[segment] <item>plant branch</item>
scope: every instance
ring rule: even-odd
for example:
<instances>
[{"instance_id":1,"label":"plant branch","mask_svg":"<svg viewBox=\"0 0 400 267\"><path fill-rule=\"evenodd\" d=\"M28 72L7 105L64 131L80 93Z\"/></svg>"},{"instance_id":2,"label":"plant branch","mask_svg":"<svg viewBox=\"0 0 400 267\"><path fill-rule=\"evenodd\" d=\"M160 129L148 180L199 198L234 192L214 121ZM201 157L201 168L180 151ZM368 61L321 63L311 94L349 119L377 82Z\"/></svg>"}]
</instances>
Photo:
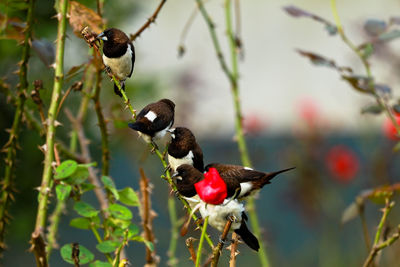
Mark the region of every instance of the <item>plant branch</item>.
<instances>
[{"instance_id":1,"label":"plant branch","mask_svg":"<svg viewBox=\"0 0 400 267\"><path fill-rule=\"evenodd\" d=\"M169 259L168 260L168 265L171 266L176 266L178 262L178 259L177 259L175 254L177 246L177 242L179 237L178 230L179 225L176 212L176 206L175 199L170 195L169 194L168 201L168 207L170 220L171 228L171 234L169 248L167 254Z\"/></svg>"},{"instance_id":2,"label":"plant branch","mask_svg":"<svg viewBox=\"0 0 400 267\"><path fill-rule=\"evenodd\" d=\"M236 256L240 253L237 251L237 247L239 240L238 241L238 236L234 231L232 234L232 243L230 247L231 252L230 256L230 260L229 265L231 267L235 267L236 265Z\"/></svg>"},{"instance_id":3,"label":"plant branch","mask_svg":"<svg viewBox=\"0 0 400 267\"><path fill-rule=\"evenodd\" d=\"M363 200L359 197L357 197L356 202L362 225L363 231L363 233L367 250L368 251L370 251L371 247L371 239L369 235L368 228L365 216L365 209Z\"/></svg>"},{"instance_id":4,"label":"plant branch","mask_svg":"<svg viewBox=\"0 0 400 267\"><path fill-rule=\"evenodd\" d=\"M386 198L385 203L385 207L383 210L383 214L379 224L378 227L375 237L373 246L377 246L377 245L380 240L381 235L383 227L386 221L387 217L389 213L393 207L394 206L394 202L390 202L388 198Z\"/></svg>"},{"instance_id":5,"label":"plant branch","mask_svg":"<svg viewBox=\"0 0 400 267\"><path fill-rule=\"evenodd\" d=\"M66 33L67 21L66 17L69 1L65 0L60 0L60 9L58 15L59 22L58 25L57 42L54 85L50 105L48 112L48 124L46 136L46 145L44 167L42 179L42 183L40 187L39 198L39 202L37 215L34 233L38 233L41 234L46 225L48 198L49 193L53 184L52 179L52 167L54 156L54 142L56 129L55 124L57 107L59 103L61 90L63 85L64 75L64 50Z\"/></svg>"},{"instance_id":6,"label":"plant branch","mask_svg":"<svg viewBox=\"0 0 400 267\"><path fill-rule=\"evenodd\" d=\"M342 39L349 47L353 52L357 54L363 65L365 69L367 76L369 79L369 89L373 94L378 104L384 109L386 114L391 121L396 130L397 134L400 135L400 125L398 124L396 119L391 108L387 105L379 94L375 89L375 84L369 64L367 60L363 55L360 49L358 49L356 45L345 35L336 6L336 0L331 0L331 7L332 11L339 34Z\"/></svg>"},{"instance_id":7,"label":"plant branch","mask_svg":"<svg viewBox=\"0 0 400 267\"><path fill-rule=\"evenodd\" d=\"M197 253L195 266L198 267L200 266L202 250L203 242L206 235L207 237L206 228L207 230L208 221L209 217L207 216L204 221L203 227L199 243Z\"/></svg>"},{"instance_id":8,"label":"plant branch","mask_svg":"<svg viewBox=\"0 0 400 267\"><path fill-rule=\"evenodd\" d=\"M161 0L160 3L153 14L147 21L135 34L131 34L130 37L131 41L133 41L138 37L139 37L141 33L153 23L154 23L157 17L163 6L166 2L166 0Z\"/></svg>"},{"instance_id":9,"label":"plant branch","mask_svg":"<svg viewBox=\"0 0 400 267\"><path fill-rule=\"evenodd\" d=\"M185 242L186 246L188 249L191 256L192 257L190 257L194 264L196 263L196 254L194 249L193 244L196 239L192 237L188 237L190 238L187 238Z\"/></svg>"},{"instance_id":10,"label":"plant branch","mask_svg":"<svg viewBox=\"0 0 400 267\"><path fill-rule=\"evenodd\" d=\"M217 267L218 265L219 257L220 257L223 246L228 234L232 224L234 220L233 216L229 216L229 217L224 227L224 229L219 242L215 248L213 250L213 256L211 264L212 267Z\"/></svg>"},{"instance_id":11,"label":"plant branch","mask_svg":"<svg viewBox=\"0 0 400 267\"><path fill-rule=\"evenodd\" d=\"M57 236L61 216L65 209L66 204L64 200L57 200L57 203L55 208L52 214L49 219L50 223L49 227L48 228L47 240L46 253L47 259L49 262L51 252L53 248L56 249L58 248L57 240Z\"/></svg>"},{"instance_id":12,"label":"plant branch","mask_svg":"<svg viewBox=\"0 0 400 267\"><path fill-rule=\"evenodd\" d=\"M22 57L19 70L19 76L18 97L16 101L16 109L13 122L10 133L8 142L6 144L3 148L7 155L5 161L4 176L0 184L1 185L0 208L0 257L5 246L4 238L8 215L7 210L10 200L13 199L12 193L13 189L13 178L16 158L19 134L26 96L26 92L28 88L27 74L28 70L28 63L30 55L30 48L32 33L32 27L34 8L35 0L29 0L26 21L26 28L24 29L25 33L22 50Z\"/></svg>"},{"instance_id":13,"label":"plant branch","mask_svg":"<svg viewBox=\"0 0 400 267\"><path fill-rule=\"evenodd\" d=\"M144 239L155 244L155 236L153 230L152 222L154 218L156 213L152 210L151 206L151 202L150 195L152 190L152 186L149 182L149 180L146 176L142 168L140 168L140 173L141 177L139 182L140 186L141 204L140 214L142 219L142 225L144 232ZM153 265L158 263L157 256L154 248L152 252L146 245L146 264Z\"/></svg>"}]
</instances>

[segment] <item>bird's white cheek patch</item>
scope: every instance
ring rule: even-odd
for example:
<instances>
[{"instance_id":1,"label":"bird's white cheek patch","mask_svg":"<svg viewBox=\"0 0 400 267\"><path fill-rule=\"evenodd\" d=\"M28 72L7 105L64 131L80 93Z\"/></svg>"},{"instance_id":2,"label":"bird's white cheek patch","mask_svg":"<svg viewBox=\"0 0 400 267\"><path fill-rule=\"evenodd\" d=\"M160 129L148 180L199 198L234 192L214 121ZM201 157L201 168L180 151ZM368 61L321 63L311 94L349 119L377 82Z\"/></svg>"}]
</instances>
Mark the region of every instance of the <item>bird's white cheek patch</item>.
<instances>
[{"instance_id":1,"label":"bird's white cheek patch","mask_svg":"<svg viewBox=\"0 0 400 267\"><path fill-rule=\"evenodd\" d=\"M104 36L100 38L103 39L101 40L108 41L108 38L105 36Z\"/></svg>"},{"instance_id":2,"label":"bird's white cheek patch","mask_svg":"<svg viewBox=\"0 0 400 267\"><path fill-rule=\"evenodd\" d=\"M245 170L254 170L252 168L248 167L244 167Z\"/></svg>"},{"instance_id":3,"label":"bird's white cheek patch","mask_svg":"<svg viewBox=\"0 0 400 267\"><path fill-rule=\"evenodd\" d=\"M153 111L149 111L145 116L149 121L153 122L157 117L157 116Z\"/></svg>"},{"instance_id":4,"label":"bird's white cheek patch","mask_svg":"<svg viewBox=\"0 0 400 267\"><path fill-rule=\"evenodd\" d=\"M246 194L251 191L252 187L252 183L250 182L246 182L244 183L240 183L241 190L239 196L240 197Z\"/></svg>"},{"instance_id":5,"label":"bird's white cheek patch","mask_svg":"<svg viewBox=\"0 0 400 267\"><path fill-rule=\"evenodd\" d=\"M189 152L185 157L178 159L180 158L175 158L169 155L168 156L168 161L170 165L170 166L174 171L181 165L186 164L193 165L193 153L194 152L190 151Z\"/></svg>"}]
</instances>

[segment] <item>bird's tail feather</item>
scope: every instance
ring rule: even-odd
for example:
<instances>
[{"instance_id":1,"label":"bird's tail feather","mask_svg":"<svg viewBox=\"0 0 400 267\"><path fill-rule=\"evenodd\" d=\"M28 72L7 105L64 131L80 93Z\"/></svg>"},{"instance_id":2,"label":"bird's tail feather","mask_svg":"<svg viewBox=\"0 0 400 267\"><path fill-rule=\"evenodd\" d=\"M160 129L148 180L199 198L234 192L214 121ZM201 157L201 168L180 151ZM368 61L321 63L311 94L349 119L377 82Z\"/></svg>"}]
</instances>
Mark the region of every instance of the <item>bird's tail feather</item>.
<instances>
[{"instance_id":1,"label":"bird's tail feather","mask_svg":"<svg viewBox=\"0 0 400 267\"><path fill-rule=\"evenodd\" d=\"M131 123L128 124L129 128L130 128L137 131L141 131L143 128L143 126L141 122L139 121L135 121L137 122Z\"/></svg>"},{"instance_id":2,"label":"bird's tail feather","mask_svg":"<svg viewBox=\"0 0 400 267\"><path fill-rule=\"evenodd\" d=\"M244 221L242 221L240 228L235 230L235 234L236 232L246 244L251 248L256 251L258 251L260 247L258 240L249 230L246 225Z\"/></svg>"},{"instance_id":3,"label":"bird's tail feather","mask_svg":"<svg viewBox=\"0 0 400 267\"><path fill-rule=\"evenodd\" d=\"M296 168L297 167L292 167L290 168L289 168L273 172L267 174L264 180L266 182L264 183L269 183L269 181L273 179L273 178L279 174L281 174L281 173L289 171Z\"/></svg>"}]
</instances>

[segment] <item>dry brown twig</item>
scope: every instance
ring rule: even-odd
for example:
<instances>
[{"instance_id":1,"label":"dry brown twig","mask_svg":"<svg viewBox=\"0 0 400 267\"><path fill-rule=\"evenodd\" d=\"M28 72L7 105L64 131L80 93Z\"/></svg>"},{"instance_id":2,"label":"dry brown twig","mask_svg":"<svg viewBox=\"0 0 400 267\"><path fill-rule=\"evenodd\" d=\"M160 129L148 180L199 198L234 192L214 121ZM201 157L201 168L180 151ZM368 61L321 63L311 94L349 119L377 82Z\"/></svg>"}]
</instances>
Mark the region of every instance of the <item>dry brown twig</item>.
<instances>
[{"instance_id":1,"label":"dry brown twig","mask_svg":"<svg viewBox=\"0 0 400 267\"><path fill-rule=\"evenodd\" d=\"M186 246L188 249L190 254L190 258L193 262L194 264L196 261L196 254L193 244L195 240L196 242L196 239L192 237L188 237L190 238L187 238L185 244L186 242Z\"/></svg>"},{"instance_id":2,"label":"dry brown twig","mask_svg":"<svg viewBox=\"0 0 400 267\"><path fill-rule=\"evenodd\" d=\"M139 37L141 33L153 23L154 23L157 17L163 6L166 2L166 0L161 0L160 4L158 6L153 14L146 22L135 34L131 34L130 37L131 41L133 41L138 37Z\"/></svg>"},{"instance_id":3,"label":"dry brown twig","mask_svg":"<svg viewBox=\"0 0 400 267\"><path fill-rule=\"evenodd\" d=\"M221 251L225 242L231 226L235 219L233 216L229 216L224 228L223 232L220 238L220 240L216 247L214 248L213 253L213 258L211 264L212 267L217 267L218 265L219 258L221 254Z\"/></svg>"},{"instance_id":4,"label":"dry brown twig","mask_svg":"<svg viewBox=\"0 0 400 267\"><path fill-rule=\"evenodd\" d=\"M156 215L155 211L151 209L151 200L150 195L152 191L152 185L149 181L145 174L143 169L140 167L140 172L141 178L139 183L140 185L140 198L141 202L140 211L140 215L142 219L142 224L144 232L144 239L150 242L155 243L155 236L153 231L152 222ZM159 263L159 258L156 254L156 250L154 248L152 252L146 245L146 266L155 266Z\"/></svg>"},{"instance_id":5,"label":"dry brown twig","mask_svg":"<svg viewBox=\"0 0 400 267\"><path fill-rule=\"evenodd\" d=\"M235 267L236 265L236 257L239 253L238 249L237 251L237 246L239 242L239 240L238 236L234 231L232 234L232 244L228 247L226 248L231 252L230 256L230 260L229 265L231 267Z\"/></svg>"}]
</instances>

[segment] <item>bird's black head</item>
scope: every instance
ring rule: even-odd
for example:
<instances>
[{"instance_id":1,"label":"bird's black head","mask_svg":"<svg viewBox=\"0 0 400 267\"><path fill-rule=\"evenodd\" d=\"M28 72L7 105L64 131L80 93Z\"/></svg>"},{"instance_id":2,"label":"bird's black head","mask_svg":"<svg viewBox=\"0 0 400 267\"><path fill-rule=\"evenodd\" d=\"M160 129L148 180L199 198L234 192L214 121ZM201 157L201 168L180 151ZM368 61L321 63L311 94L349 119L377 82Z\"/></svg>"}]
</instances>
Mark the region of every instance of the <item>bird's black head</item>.
<instances>
[{"instance_id":1,"label":"bird's black head","mask_svg":"<svg viewBox=\"0 0 400 267\"><path fill-rule=\"evenodd\" d=\"M196 142L195 136L193 134L188 128L182 127L177 127L173 129L172 129L169 131L171 134L172 139L176 142L183 142L192 143Z\"/></svg>"},{"instance_id":2,"label":"bird's black head","mask_svg":"<svg viewBox=\"0 0 400 267\"><path fill-rule=\"evenodd\" d=\"M174 112L175 106L174 102L168 99L162 99L158 101L166 104L172 109L170 110L173 110Z\"/></svg>"},{"instance_id":3,"label":"bird's black head","mask_svg":"<svg viewBox=\"0 0 400 267\"><path fill-rule=\"evenodd\" d=\"M203 179L203 174L191 165L187 164L182 164L184 165L180 165L176 170L176 174L175 172L174 177L181 177L181 180L186 181L194 180L193 181L193 183L197 182Z\"/></svg>"},{"instance_id":4,"label":"bird's black head","mask_svg":"<svg viewBox=\"0 0 400 267\"><path fill-rule=\"evenodd\" d=\"M114 28L109 28L98 35L96 38L104 41L103 52L107 57L114 58L119 57L125 54L128 48L128 44L131 44L129 37L122 31L118 29ZM133 46L130 48L133 49Z\"/></svg>"}]
</instances>

